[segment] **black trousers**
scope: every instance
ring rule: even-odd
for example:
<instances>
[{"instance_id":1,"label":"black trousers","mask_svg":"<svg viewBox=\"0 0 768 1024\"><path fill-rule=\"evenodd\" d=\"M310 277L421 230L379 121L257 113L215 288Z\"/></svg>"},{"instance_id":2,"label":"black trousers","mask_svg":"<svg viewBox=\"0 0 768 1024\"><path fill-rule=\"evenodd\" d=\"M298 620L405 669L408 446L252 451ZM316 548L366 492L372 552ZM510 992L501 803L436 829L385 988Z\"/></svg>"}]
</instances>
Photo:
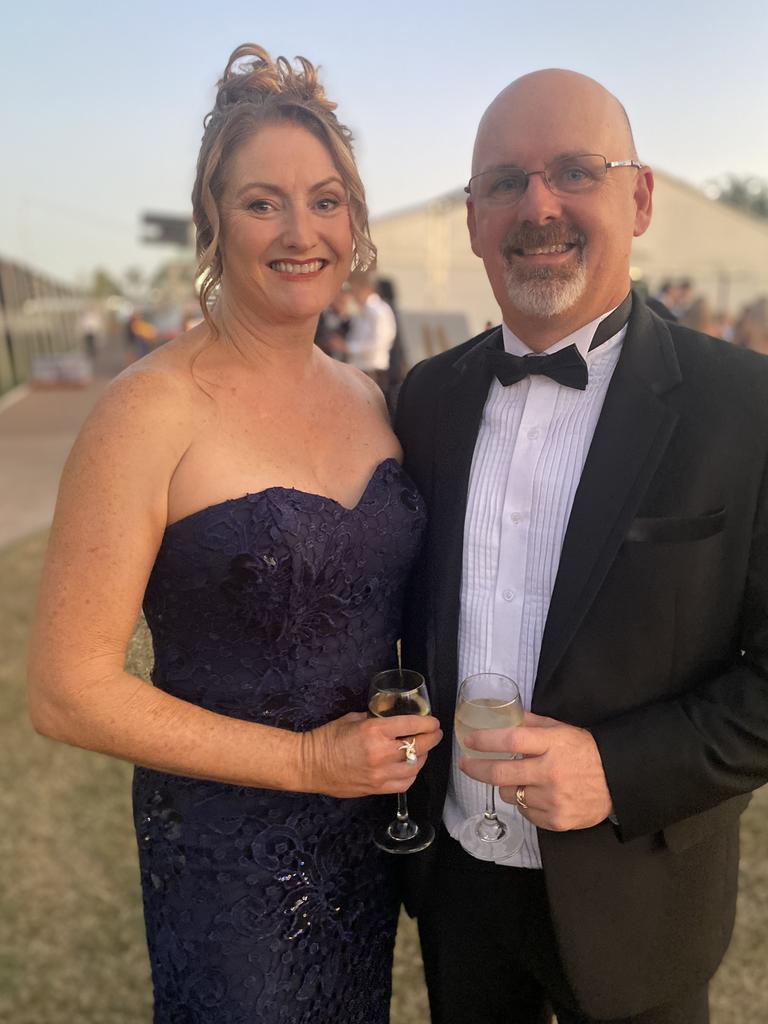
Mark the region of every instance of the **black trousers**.
<instances>
[{"instance_id":1,"label":"black trousers","mask_svg":"<svg viewBox=\"0 0 768 1024\"><path fill-rule=\"evenodd\" d=\"M559 1024L593 1024L594 1019L581 1014L559 958L541 871L497 866L471 858L442 828L438 840L438 865L430 880L418 921L433 1024L549 1024L554 1013ZM707 985L686 993L672 1004L656 1007L637 1016L611 1020L601 1024L709 1024Z\"/></svg>"}]
</instances>

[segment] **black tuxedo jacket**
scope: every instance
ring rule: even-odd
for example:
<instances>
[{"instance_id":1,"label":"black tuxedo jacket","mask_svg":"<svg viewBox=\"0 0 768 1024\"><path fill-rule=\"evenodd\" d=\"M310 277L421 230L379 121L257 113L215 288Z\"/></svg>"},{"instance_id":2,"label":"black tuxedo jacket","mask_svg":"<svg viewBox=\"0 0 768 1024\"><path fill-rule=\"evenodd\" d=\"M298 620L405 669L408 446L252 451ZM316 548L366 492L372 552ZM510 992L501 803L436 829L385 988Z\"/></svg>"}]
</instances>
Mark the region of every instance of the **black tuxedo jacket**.
<instances>
[{"instance_id":1,"label":"black tuxedo jacket","mask_svg":"<svg viewBox=\"0 0 768 1024\"><path fill-rule=\"evenodd\" d=\"M729 942L734 918L738 860L738 821L753 789L768 780L768 360L661 319L635 300L619 361L610 385L572 507L545 629L533 698L533 712L590 729L599 746L618 822L565 833L538 830L548 896L564 967L584 1011L595 1017L623 1017L664 1002L713 974ZM465 504L471 460L491 378L482 353L498 341L498 328L414 367L402 388L396 426L405 451L405 466L426 500L430 517L426 545L412 581L404 626L403 663L425 673L445 735L410 792L413 811L439 823L448 782L457 676L457 643ZM428 885L432 851L406 858L406 907L418 913L419 893Z\"/></svg>"}]
</instances>

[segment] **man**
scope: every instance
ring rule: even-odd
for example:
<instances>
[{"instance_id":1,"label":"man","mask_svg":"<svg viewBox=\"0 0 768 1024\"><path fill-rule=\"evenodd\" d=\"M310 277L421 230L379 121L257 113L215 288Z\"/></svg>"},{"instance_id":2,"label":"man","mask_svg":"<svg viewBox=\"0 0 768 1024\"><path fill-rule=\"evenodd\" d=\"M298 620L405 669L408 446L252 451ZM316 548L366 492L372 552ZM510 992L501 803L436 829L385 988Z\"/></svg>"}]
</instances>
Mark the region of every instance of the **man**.
<instances>
[{"instance_id":1,"label":"man","mask_svg":"<svg viewBox=\"0 0 768 1024\"><path fill-rule=\"evenodd\" d=\"M630 241L651 223L653 176L637 159L628 119L619 102L597 83L573 72L550 70L530 74L509 85L488 108L477 131L467 205L469 234L501 308L504 325L415 367L403 385L397 423L408 470L427 500L430 522L425 554L414 576L403 644L403 663L426 673L445 736L411 793L412 816L443 823L434 846L406 863L407 906L418 915L434 1024L548 1022L551 1006L562 1024L597 1020L649 1024L703 1024L708 1020L707 985L727 946L734 918L739 820L750 791L768 779L768 362L656 317L629 290ZM450 732L460 679L487 670L514 677L531 712L522 727L470 733L470 746L525 757L503 760L461 757ZM483 809L481 782L499 785L501 818L521 814L526 842L514 860L499 864L469 856L456 841L462 821Z\"/></svg>"},{"instance_id":2,"label":"man","mask_svg":"<svg viewBox=\"0 0 768 1024\"><path fill-rule=\"evenodd\" d=\"M375 278L372 271L353 271L348 280L350 291L360 311L351 318L350 328L346 338L347 361L370 375L382 388L386 388L391 352L397 331L395 316L391 308L374 290Z\"/></svg>"}]
</instances>

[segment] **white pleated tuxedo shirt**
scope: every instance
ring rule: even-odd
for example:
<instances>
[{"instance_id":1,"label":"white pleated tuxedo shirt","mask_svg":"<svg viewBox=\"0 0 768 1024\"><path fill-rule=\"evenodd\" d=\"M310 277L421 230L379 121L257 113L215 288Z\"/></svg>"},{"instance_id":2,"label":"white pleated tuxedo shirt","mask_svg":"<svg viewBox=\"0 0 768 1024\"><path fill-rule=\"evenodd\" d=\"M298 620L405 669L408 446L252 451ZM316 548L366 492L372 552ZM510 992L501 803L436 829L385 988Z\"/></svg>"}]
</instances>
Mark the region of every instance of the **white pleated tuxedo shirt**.
<instances>
[{"instance_id":1,"label":"white pleated tuxedo shirt","mask_svg":"<svg viewBox=\"0 0 768 1024\"><path fill-rule=\"evenodd\" d=\"M545 376L533 375L505 388L494 378L489 389L477 438L470 475L465 523L458 646L459 681L473 674L492 671L509 676L518 684L525 709L530 710L543 634L565 534L576 490L626 331L626 326L591 352L589 348L597 327L612 310L545 350L550 354L574 343L587 362L589 377L585 392L558 384ZM452 764L443 820L454 839L464 819L485 810L485 785L469 778L458 767L460 752L455 736ZM504 864L530 868L541 868L536 828L519 815L515 806L502 802L497 793L497 810L501 818L516 816L522 823L526 839L520 852ZM503 324L504 350L520 356L532 351Z\"/></svg>"}]
</instances>

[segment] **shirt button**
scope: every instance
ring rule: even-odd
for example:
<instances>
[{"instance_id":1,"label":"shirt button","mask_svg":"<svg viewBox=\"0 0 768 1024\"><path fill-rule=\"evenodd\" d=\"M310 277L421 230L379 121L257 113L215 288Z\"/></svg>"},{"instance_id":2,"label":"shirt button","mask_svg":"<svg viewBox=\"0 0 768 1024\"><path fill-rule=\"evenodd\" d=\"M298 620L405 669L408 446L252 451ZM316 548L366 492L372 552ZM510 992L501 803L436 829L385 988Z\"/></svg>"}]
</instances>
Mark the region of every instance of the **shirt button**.
<instances>
[{"instance_id":1,"label":"shirt button","mask_svg":"<svg viewBox=\"0 0 768 1024\"><path fill-rule=\"evenodd\" d=\"M502 594L503 598L506 602L510 602L514 600L516 595L514 590L508 588L503 590Z\"/></svg>"},{"instance_id":2,"label":"shirt button","mask_svg":"<svg viewBox=\"0 0 768 1024\"><path fill-rule=\"evenodd\" d=\"M528 430L527 435L528 439L534 440L538 439L540 433L539 428L532 428Z\"/></svg>"},{"instance_id":3,"label":"shirt button","mask_svg":"<svg viewBox=\"0 0 768 1024\"><path fill-rule=\"evenodd\" d=\"M510 515L510 520L514 525L518 525L522 520L522 514L519 512L512 512Z\"/></svg>"}]
</instances>

